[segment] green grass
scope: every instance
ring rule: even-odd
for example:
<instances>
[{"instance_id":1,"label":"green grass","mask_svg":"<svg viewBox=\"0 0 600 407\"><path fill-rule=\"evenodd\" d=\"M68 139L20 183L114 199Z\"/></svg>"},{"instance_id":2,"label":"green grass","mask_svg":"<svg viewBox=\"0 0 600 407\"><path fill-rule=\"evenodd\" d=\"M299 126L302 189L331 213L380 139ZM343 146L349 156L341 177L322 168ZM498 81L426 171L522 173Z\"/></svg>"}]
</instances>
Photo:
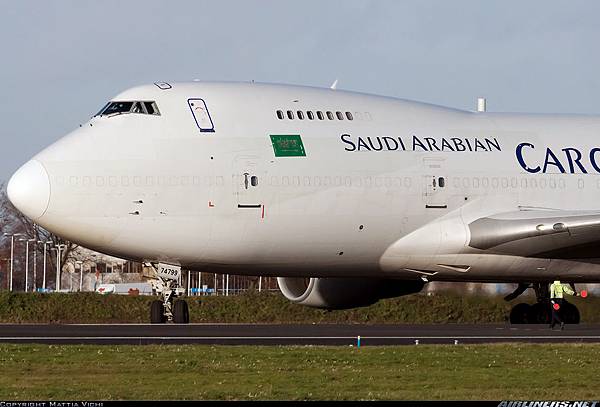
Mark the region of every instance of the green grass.
<instances>
[{"instance_id":1,"label":"green grass","mask_svg":"<svg viewBox=\"0 0 600 407\"><path fill-rule=\"evenodd\" d=\"M46 399L236 399L415 399L592 399L600 396L599 373L600 345L510 345L462 345L378 347L287 347L172 345L167 346L25 345L0 345L0 400Z\"/></svg>"}]
</instances>

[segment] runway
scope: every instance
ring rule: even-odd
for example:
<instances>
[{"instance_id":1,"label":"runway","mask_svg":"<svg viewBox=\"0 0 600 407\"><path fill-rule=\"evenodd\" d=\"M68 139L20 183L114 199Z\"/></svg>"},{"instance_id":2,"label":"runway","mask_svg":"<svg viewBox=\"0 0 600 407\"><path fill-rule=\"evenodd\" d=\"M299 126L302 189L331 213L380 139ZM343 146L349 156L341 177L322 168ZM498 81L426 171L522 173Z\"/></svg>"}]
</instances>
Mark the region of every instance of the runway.
<instances>
[{"instance_id":1,"label":"runway","mask_svg":"<svg viewBox=\"0 0 600 407\"><path fill-rule=\"evenodd\" d=\"M223 345L337 345L356 346L360 335L361 346L391 345L440 344L463 344L512 342L561 343L600 343L600 325L567 325L564 331L556 330L552 331L545 325L468 324L402 325L339 325L329 324L295 325L205 324L174 325L126 324L71 324L67 325L45 324L0 324L0 343L84 344L200 344Z\"/></svg>"}]
</instances>

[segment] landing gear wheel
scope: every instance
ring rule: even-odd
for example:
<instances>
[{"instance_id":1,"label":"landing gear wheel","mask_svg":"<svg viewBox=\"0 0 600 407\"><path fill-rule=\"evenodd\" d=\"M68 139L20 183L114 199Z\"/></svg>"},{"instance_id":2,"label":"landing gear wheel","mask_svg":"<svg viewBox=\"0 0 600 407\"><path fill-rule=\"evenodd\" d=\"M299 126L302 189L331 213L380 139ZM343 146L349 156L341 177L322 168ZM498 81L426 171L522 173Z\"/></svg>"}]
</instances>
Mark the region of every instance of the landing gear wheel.
<instances>
[{"instance_id":1,"label":"landing gear wheel","mask_svg":"<svg viewBox=\"0 0 600 407\"><path fill-rule=\"evenodd\" d=\"M164 307L163 302L158 300L155 300L151 302L150 307L150 321L152 324L156 324L165 323L166 319L164 315Z\"/></svg>"},{"instance_id":2,"label":"landing gear wheel","mask_svg":"<svg viewBox=\"0 0 600 407\"><path fill-rule=\"evenodd\" d=\"M550 305L546 302L540 302L533 304L530 308L528 318L529 323L538 324L549 324L551 320L551 314Z\"/></svg>"},{"instance_id":3,"label":"landing gear wheel","mask_svg":"<svg viewBox=\"0 0 600 407\"><path fill-rule=\"evenodd\" d=\"M531 306L525 303L520 303L515 305L511 310L509 319L511 324L524 324L529 323L529 314Z\"/></svg>"},{"instance_id":4,"label":"landing gear wheel","mask_svg":"<svg viewBox=\"0 0 600 407\"><path fill-rule=\"evenodd\" d=\"M178 300L174 302L173 311L173 322L181 324L189 324L189 310L187 302L183 300Z\"/></svg>"},{"instance_id":5,"label":"landing gear wheel","mask_svg":"<svg viewBox=\"0 0 600 407\"><path fill-rule=\"evenodd\" d=\"M564 301L560 311L563 321L567 324L579 324L580 320L580 314L577 307L574 304Z\"/></svg>"}]
</instances>

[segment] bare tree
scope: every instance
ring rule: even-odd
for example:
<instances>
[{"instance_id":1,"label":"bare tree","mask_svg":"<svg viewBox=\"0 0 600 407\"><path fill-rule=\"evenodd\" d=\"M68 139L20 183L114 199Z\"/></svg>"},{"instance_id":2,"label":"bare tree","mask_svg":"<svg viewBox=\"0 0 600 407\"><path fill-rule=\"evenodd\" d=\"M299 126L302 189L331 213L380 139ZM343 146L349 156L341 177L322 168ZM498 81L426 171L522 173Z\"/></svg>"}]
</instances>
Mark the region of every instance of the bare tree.
<instances>
[{"instance_id":1,"label":"bare tree","mask_svg":"<svg viewBox=\"0 0 600 407\"><path fill-rule=\"evenodd\" d=\"M30 249L42 254L44 250L44 242L50 242L49 247L55 247L59 245L64 245L60 251L61 257L61 265L66 264L67 260L71 259L74 252L79 246L48 231L35 223L25 216L14 207L8 198L3 184L0 184L0 225L2 232L11 234L22 233L24 239L36 239ZM47 251L49 270L55 271L49 275L55 275L56 269L56 252L51 250ZM0 247L1 256L7 256L10 252L10 239L4 239ZM22 256L18 255L15 249L15 266L23 264ZM21 275L22 267L18 267L15 271L15 275ZM42 259L42 256L37 256L38 261ZM42 245L37 243L42 241Z\"/></svg>"}]
</instances>

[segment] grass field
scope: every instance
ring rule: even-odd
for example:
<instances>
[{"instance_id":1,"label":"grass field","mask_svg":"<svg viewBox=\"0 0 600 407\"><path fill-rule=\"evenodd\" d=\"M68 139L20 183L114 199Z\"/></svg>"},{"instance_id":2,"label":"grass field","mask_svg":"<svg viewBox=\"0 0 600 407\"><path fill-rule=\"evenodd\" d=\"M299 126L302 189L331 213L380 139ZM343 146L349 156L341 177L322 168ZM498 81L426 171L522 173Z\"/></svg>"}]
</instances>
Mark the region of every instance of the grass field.
<instances>
[{"instance_id":1,"label":"grass field","mask_svg":"<svg viewBox=\"0 0 600 407\"><path fill-rule=\"evenodd\" d=\"M600 345L497 345L465 345L377 347L329 347L175 346L96 346L0 345L0 400L42 399L299 399L592 399L600 397Z\"/></svg>"}]
</instances>

